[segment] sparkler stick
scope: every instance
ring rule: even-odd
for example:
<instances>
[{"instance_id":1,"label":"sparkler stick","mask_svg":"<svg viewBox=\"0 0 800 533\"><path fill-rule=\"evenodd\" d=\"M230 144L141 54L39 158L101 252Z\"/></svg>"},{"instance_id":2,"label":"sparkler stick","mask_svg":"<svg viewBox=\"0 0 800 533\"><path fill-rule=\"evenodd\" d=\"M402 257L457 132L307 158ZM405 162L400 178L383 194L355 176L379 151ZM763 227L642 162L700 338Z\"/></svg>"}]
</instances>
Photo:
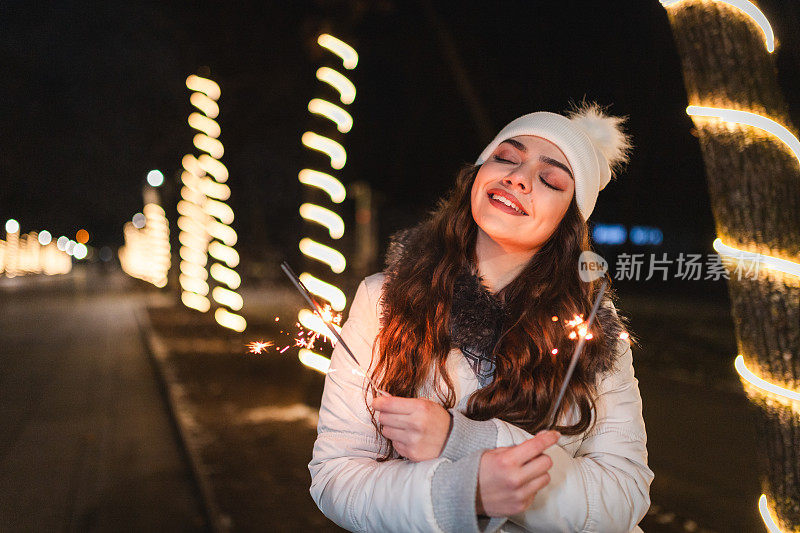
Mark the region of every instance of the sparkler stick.
<instances>
[{"instance_id":1,"label":"sparkler stick","mask_svg":"<svg viewBox=\"0 0 800 533\"><path fill-rule=\"evenodd\" d=\"M281 268L305 299L312 307L315 312L336 338L346 352L353 360L360 369L360 364L339 333L324 317L322 311L317 303L313 299L308 290L296 275L286 261L281 262ZM361 369L363 374L370 382L377 392L385 396L391 396L390 394L378 388L372 378Z\"/></svg>"},{"instance_id":2,"label":"sparkler stick","mask_svg":"<svg viewBox=\"0 0 800 533\"><path fill-rule=\"evenodd\" d=\"M572 358L562 385L556 402L550 412L548 425L548 429L552 429L556 422L555 418L564 395L568 384L578 360L579 356L583 349L585 342L585 335L582 335L578 343L575 348ZM586 327L586 332L590 331L596 312L599 307L602 297L607 287L607 280L604 279L594 302Z\"/></svg>"}]
</instances>

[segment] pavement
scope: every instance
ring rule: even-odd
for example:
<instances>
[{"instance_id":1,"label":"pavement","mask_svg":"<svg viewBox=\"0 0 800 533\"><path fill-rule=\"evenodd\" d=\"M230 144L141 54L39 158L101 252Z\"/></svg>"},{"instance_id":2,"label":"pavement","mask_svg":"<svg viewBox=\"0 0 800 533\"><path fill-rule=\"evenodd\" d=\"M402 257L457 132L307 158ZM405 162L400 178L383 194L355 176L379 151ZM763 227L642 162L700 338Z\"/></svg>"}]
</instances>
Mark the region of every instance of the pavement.
<instances>
[{"instance_id":1,"label":"pavement","mask_svg":"<svg viewBox=\"0 0 800 533\"><path fill-rule=\"evenodd\" d=\"M113 278L115 295L74 279L70 290L41 287L7 299L9 288L0 284L3 343L5 372L0 377L0 412L10 431L0 436L0 530L56 529L136 530L289 531L342 531L320 513L308 492L310 480L308 470L324 376L299 364L294 349L251 354L244 345L253 340L275 340L279 347L294 343L294 314L302 303L299 294L287 287L261 287L244 293L249 327L245 335L223 330L207 315L187 310L163 295ZM658 305L632 295L621 302L644 342L634 357L648 433L649 464L656 474L651 489L652 508L639 526L646 532L764 531L757 509L761 466L751 409L732 369L731 327L719 302L681 299ZM691 319L674 320L672 312Z\"/></svg>"},{"instance_id":2,"label":"pavement","mask_svg":"<svg viewBox=\"0 0 800 533\"><path fill-rule=\"evenodd\" d=\"M134 317L135 307L144 305L145 294L132 294L122 278L86 283L91 276L79 270L72 275L37 279L4 279L0 287L0 361L0 502L0 531L204 531L206 523L197 492Z\"/></svg>"}]
</instances>

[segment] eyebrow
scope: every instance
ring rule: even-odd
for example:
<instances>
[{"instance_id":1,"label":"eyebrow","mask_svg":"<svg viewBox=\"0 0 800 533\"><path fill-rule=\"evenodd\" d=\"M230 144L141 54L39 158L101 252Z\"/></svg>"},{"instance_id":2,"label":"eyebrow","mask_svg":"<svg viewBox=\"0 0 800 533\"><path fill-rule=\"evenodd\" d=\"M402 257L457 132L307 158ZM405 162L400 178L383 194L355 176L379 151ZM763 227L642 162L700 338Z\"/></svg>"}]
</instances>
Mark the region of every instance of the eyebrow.
<instances>
[{"instance_id":1,"label":"eyebrow","mask_svg":"<svg viewBox=\"0 0 800 533\"><path fill-rule=\"evenodd\" d=\"M544 155L540 155L539 160L549 165L557 167L565 171L574 181L574 177L572 173L568 167L559 161ZM514 139L506 139L499 144L508 143L510 144L524 153L527 153L527 147L522 143Z\"/></svg>"}]
</instances>

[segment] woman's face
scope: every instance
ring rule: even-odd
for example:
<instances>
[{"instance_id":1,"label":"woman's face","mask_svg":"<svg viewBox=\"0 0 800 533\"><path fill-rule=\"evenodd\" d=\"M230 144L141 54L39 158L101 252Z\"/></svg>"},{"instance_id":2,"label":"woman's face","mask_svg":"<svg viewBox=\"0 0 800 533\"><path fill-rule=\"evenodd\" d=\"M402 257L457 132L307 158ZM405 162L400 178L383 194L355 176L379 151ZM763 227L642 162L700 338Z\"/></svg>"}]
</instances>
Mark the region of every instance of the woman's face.
<instances>
[{"instance_id":1,"label":"woman's face","mask_svg":"<svg viewBox=\"0 0 800 533\"><path fill-rule=\"evenodd\" d=\"M502 141L479 169L471 190L471 206L473 218L481 230L508 252L534 251L543 245L554 232L567 210L574 194L574 181L571 167L566 157L556 145L540 136L521 135ZM512 203L516 208L509 207L506 203Z\"/></svg>"}]
</instances>

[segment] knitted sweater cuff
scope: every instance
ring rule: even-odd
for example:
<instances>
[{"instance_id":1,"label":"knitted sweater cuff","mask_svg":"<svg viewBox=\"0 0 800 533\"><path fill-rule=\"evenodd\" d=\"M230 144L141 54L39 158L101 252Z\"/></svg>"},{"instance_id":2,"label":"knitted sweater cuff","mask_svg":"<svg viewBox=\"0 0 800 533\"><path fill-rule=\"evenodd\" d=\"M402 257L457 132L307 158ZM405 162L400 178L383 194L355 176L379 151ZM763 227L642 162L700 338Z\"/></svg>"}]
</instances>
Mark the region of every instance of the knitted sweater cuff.
<instances>
[{"instance_id":1,"label":"knitted sweater cuff","mask_svg":"<svg viewBox=\"0 0 800 533\"><path fill-rule=\"evenodd\" d=\"M476 504L477 486L480 463L484 450L477 450L455 462L443 461L434 472L431 484L433 511L438 526L444 533L494 533L507 521L507 517L487 517L479 519L477 515Z\"/></svg>"},{"instance_id":2,"label":"knitted sweater cuff","mask_svg":"<svg viewBox=\"0 0 800 533\"><path fill-rule=\"evenodd\" d=\"M498 430L496 425L492 420L482 421L476 421L469 418L454 408L448 410L452 416L452 427L451 431L440 456L455 462L469 454L479 450L496 448Z\"/></svg>"}]
</instances>

